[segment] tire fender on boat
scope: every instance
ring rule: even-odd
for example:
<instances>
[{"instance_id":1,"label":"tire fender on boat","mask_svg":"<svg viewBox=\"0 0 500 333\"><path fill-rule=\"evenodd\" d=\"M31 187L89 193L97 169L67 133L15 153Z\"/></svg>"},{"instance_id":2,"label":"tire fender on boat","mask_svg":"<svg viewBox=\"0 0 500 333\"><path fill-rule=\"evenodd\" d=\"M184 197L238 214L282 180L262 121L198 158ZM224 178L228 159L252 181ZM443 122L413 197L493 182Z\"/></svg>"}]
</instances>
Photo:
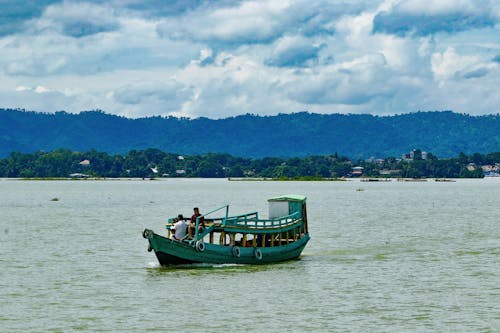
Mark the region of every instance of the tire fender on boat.
<instances>
[{"instance_id":1,"label":"tire fender on boat","mask_svg":"<svg viewBox=\"0 0 500 333\"><path fill-rule=\"evenodd\" d=\"M262 253L260 249L259 248L255 248L257 249L254 249L254 255L256 259L261 260L262 260Z\"/></svg>"},{"instance_id":2,"label":"tire fender on boat","mask_svg":"<svg viewBox=\"0 0 500 333\"><path fill-rule=\"evenodd\" d=\"M232 252L233 256L239 258L241 254L240 248L238 246L234 246L232 249Z\"/></svg>"},{"instance_id":3,"label":"tire fender on boat","mask_svg":"<svg viewBox=\"0 0 500 333\"><path fill-rule=\"evenodd\" d=\"M201 240L200 240L196 242L196 250L200 252L203 252L205 249L205 245L203 241Z\"/></svg>"},{"instance_id":4,"label":"tire fender on boat","mask_svg":"<svg viewBox=\"0 0 500 333\"><path fill-rule=\"evenodd\" d=\"M154 232L153 231L149 229L145 229L142 234L145 239L149 239L153 237Z\"/></svg>"},{"instance_id":5,"label":"tire fender on boat","mask_svg":"<svg viewBox=\"0 0 500 333\"><path fill-rule=\"evenodd\" d=\"M148 247L147 251L150 252L152 251L152 249L151 245L148 245Z\"/></svg>"}]
</instances>

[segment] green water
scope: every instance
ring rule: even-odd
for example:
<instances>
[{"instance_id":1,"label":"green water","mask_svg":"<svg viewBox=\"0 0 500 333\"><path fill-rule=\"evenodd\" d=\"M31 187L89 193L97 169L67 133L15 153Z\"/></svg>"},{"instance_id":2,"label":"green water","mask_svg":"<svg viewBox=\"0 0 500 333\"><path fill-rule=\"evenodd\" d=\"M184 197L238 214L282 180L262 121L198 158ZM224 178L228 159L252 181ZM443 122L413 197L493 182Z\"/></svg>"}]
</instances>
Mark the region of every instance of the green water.
<instances>
[{"instance_id":1,"label":"green water","mask_svg":"<svg viewBox=\"0 0 500 333\"><path fill-rule=\"evenodd\" d=\"M237 182L192 179L155 181L0 181L0 332L133 332L156 331L221 332L244 331L277 332L303 331L326 332L500 332L500 179L466 180L449 183L280 182ZM206 265L178 269L158 267L154 254L147 252L147 243L140 235L145 226L163 234L166 219L179 213L189 214L195 204L204 212L229 203L234 214L258 210L263 216L267 215L267 198L290 193L307 195L311 239L300 260L266 266Z\"/></svg>"}]
</instances>

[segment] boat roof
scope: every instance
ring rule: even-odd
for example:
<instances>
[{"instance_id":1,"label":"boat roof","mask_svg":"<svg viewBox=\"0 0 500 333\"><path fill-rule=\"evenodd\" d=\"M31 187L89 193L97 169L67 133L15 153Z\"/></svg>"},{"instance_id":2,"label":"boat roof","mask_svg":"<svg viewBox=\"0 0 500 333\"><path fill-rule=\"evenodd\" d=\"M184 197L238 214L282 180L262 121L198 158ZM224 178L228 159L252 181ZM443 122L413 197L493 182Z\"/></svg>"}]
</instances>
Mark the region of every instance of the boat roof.
<instances>
[{"instance_id":1,"label":"boat roof","mask_svg":"<svg viewBox=\"0 0 500 333\"><path fill-rule=\"evenodd\" d=\"M284 195L268 199L269 202L280 201L297 201L301 202L306 201L306 196L300 195L293 194L289 195Z\"/></svg>"}]
</instances>

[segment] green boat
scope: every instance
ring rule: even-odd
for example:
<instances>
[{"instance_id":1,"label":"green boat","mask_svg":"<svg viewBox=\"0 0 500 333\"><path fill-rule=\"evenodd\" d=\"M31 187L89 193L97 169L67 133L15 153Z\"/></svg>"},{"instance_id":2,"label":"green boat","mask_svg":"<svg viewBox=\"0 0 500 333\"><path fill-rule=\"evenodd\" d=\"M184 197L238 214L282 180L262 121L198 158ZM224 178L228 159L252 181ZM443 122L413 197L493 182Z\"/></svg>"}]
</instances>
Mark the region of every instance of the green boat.
<instances>
[{"instance_id":1,"label":"green boat","mask_svg":"<svg viewBox=\"0 0 500 333\"><path fill-rule=\"evenodd\" d=\"M222 264L226 263L245 264L260 264L278 262L298 258L309 240L306 206L306 197L299 195L285 195L269 199L269 211L268 218L262 220L256 212L234 216L229 216L229 205L218 208L206 214L197 217L193 237L176 240L171 239L170 229L177 220L174 218L170 218L166 227L168 231L167 238L155 233L149 229L143 230L143 237L147 239L149 243L148 251L153 251L162 266L182 264L205 263ZM225 215L221 217L211 217L217 213ZM201 222L204 222L204 228L199 228Z\"/></svg>"}]
</instances>

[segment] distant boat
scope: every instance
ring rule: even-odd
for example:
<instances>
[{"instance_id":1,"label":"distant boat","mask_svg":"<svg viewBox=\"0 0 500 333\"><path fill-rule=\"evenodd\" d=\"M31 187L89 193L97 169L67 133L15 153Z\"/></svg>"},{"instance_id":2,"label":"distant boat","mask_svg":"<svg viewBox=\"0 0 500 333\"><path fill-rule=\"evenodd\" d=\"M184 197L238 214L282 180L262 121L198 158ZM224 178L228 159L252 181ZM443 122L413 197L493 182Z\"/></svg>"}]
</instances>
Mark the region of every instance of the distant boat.
<instances>
[{"instance_id":1,"label":"distant boat","mask_svg":"<svg viewBox=\"0 0 500 333\"><path fill-rule=\"evenodd\" d=\"M196 231L193 239L171 240L169 236L165 237L155 233L149 229L143 230L143 237L149 241L149 250L154 252L161 265L168 265L198 263L216 263L259 264L277 262L298 258L306 245L310 238L307 224L306 197L299 195L285 195L269 199L269 217L265 219L260 219L257 212L234 216L229 216L229 204L200 216L196 220ZM201 217L205 220L205 229L201 232L197 232ZM209 218L210 215L221 211L226 213L223 217ZM170 233L170 228L176 220L172 218L166 226Z\"/></svg>"},{"instance_id":2,"label":"distant boat","mask_svg":"<svg viewBox=\"0 0 500 333\"><path fill-rule=\"evenodd\" d=\"M398 178L397 181L410 182L427 182L427 179L425 178Z\"/></svg>"},{"instance_id":3,"label":"distant boat","mask_svg":"<svg viewBox=\"0 0 500 333\"><path fill-rule=\"evenodd\" d=\"M73 173L69 175L72 178L88 178L91 176L86 174L80 173Z\"/></svg>"},{"instance_id":4,"label":"distant boat","mask_svg":"<svg viewBox=\"0 0 500 333\"><path fill-rule=\"evenodd\" d=\"M360 181L363 182L390 182L393 180L389 178L361 178Z\"/></svg>"}]
</instances>

